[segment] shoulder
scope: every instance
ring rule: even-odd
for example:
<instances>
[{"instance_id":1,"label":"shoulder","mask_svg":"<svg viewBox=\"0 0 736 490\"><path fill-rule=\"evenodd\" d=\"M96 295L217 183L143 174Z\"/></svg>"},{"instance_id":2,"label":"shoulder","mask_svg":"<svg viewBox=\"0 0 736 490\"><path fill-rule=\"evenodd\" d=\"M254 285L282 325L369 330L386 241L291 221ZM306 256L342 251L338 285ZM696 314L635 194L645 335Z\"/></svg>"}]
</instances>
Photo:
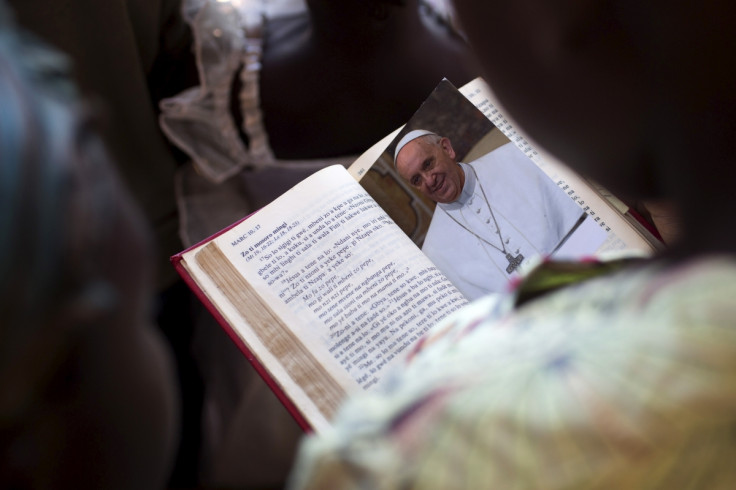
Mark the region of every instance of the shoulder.
<instances>
[{"instance_id":1,"label":"shoulder","mask_svg":"<svg viewBox=\"0 0 736 490\"><path fill-rule=\"evenodd\" d=\"M509 142L489 152L484 154L472 161L467 163L477 169L491 165L496 166L505 166L516 167L520 166L537 168L532 161L520 150L516 147L513 143Z\"/></svg>"},{"instance_id":2,"label":"shoulder","mask_svg":"<svg viewBox=\"0 0 736 490\"><path fill-rule=\"evenodd\" d=\"M430 222L424 242L423 251L425 247L430 247L438 243L446 243L450 241L448 235L448 226L457 226L448 215L447 212L442 209L439 203L435 208L435 209Z\"/></svg>"},{"instance_id":3,"label":"shoulder","mask_svg":"<svg viewBox=\"0 0 736 490\"><path fill-rule=\"evenodd\" d=\"M423 243L421 249L423 253L439 267L448 265L448 262L459 264L459 262L467 261L467 255L461 251L467 249L468 244L467 240L459 240L459 233L464 232L456 222L443 210L437 205L434 212Z\"/></svg>"}]
</instances>

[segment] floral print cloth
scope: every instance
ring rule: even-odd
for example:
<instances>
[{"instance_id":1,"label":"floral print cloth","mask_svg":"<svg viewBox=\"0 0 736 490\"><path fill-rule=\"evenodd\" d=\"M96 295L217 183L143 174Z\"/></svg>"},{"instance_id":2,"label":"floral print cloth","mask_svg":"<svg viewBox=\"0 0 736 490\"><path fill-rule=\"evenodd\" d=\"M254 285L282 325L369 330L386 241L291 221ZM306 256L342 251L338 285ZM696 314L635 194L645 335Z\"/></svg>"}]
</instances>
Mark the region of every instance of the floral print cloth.
<instances>
[{"instance_id":1,"label":"floral print cloth","mask_svg":"<svg viewBox=\"0 0 736 490\"><path fill-rule=\"evenodd\" d=\"M608 488L612 489L687 488L736 489L736 261L716 257L675 264L648 262L601 265L607 274L596 278L589 263L580 267L584 282L569 279L576 271L550 264L555 273L532 274L514 296L491 296L478 300L439 324L407 361L405 368L394 373L381 392L354 396L343 407L331 432L305 439L290 482L294 488ZM546 295L540 292L540 284L569 284Z\"/></svg>"}]
</instances>

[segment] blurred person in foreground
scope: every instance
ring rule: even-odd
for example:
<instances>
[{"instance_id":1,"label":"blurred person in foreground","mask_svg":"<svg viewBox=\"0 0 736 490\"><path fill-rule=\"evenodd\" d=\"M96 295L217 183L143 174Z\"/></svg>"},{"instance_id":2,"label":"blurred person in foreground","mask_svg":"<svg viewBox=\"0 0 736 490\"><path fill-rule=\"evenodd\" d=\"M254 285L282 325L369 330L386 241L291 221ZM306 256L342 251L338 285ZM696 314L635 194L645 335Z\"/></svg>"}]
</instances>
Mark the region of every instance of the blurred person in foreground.
<instances>
[{"instance_id":1,"label":"blurred person in foreground","mask_svg":"<svg viewBox=\"0 0 736 490\"><path fill-rule=\"evenodd\" d=\"M510 2L457 0L458 16L486 71L485 76L506 109L539 145L615 193L632 199L661 200L675 206L680 220L678 237L665 254L645 260L613 260L603 263L548 263L530 272L512 295L483 297L438 326L380 393L356 396L345 404L331 432L306 439L292 477L292 487L331 488L693 488L726 489L736 486L736 324L736 260L736 235L730 224L736 205L732 187L736 177L736 99L734 58L736 9L728 3L709 0L700 3L644 2L548 2L537 0Z\"/></svg>"},{"instance_id":2,"label":"blurred person in foreground","mask_svg":"<svg viewBox=\"0 0 736 490\"><path fill-rule=\"evenodd\" d=\"M149 322L153 261L150 235L139 212L113 173L102 144L68 80L67 60L16 29L9 10L0 2L0 316L0 486L10 488L163 488L171 470L176 440L177 407L170 353Z\"/></svg>"},{"instance_id":3,"label":"blurred person in foreground","mask_svg":"<svg viewBox=\"0 0 736 490\"><path fill-rule=\"evenodd\" d=\"M152 231L154 272L148 277L155 287L150 292L156 296L156 304L150 314L172 347L175 358L182 411L181 440L171 484L175 486L196 486L198 480L201 438L200 424L203 389L200 369L193 357L194 317L205 313L194 296L178 277L168 258L183 248L178 234L179 218L174 191L174 173L184 159L167 142L157 125L157 101L197 82L196 68L191 50L192 36L180 13L181 0L5 0L15 14L18 24L68 56L71 62L70 74L85 100L94 101L105 122L99 131L112 158L114 167Z\"/></svg>"}]
</instances>

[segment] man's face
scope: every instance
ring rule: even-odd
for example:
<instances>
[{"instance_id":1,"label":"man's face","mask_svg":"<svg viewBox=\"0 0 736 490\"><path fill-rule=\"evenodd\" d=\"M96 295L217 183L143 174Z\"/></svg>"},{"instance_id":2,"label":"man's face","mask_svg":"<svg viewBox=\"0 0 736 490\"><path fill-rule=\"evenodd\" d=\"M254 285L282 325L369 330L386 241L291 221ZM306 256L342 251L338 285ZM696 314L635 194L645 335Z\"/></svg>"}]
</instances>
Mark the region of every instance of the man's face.
<instances>
[{"instance_id":1,"label":"man's face","mask_svg":"<svg viewBox=\"0 0 736 490\"><path fill-rule=\"evenodd\" d=\"M461 167L455 162L455 153L448 138L442 138L438 145L425 137L420 137L406 144L397 155L396 167L400 175L412 186L434 201L440 203L449 203L455 201L461 193L464 183L464 173Z\"/></svg>"}]
</instances>

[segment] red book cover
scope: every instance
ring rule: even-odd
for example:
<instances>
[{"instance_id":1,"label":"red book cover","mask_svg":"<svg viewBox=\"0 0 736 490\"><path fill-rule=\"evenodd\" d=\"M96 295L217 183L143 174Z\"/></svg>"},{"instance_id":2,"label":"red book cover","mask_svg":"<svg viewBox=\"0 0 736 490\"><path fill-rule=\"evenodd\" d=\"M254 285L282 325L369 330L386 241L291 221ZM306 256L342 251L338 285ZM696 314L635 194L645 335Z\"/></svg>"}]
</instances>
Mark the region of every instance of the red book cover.
<instances>
[{"instance_id":1,"label":"red book cover","mask_svg":"<svg viewBox=\"0 0 736 490\"><path fill-rule=\"evenodd\" d=\"M170 260L179 275L212 315L242 352L257 372L293 417L301 428L307 432L311 432L314 430L302 413L286 395L280 386L271 376L238 335L233 328L221 314L190 275L182 263L182 255L187 252L209 242L237 225L251 216L249 215L204 240L172 256Z\"/></svg>"}]
</instances>

